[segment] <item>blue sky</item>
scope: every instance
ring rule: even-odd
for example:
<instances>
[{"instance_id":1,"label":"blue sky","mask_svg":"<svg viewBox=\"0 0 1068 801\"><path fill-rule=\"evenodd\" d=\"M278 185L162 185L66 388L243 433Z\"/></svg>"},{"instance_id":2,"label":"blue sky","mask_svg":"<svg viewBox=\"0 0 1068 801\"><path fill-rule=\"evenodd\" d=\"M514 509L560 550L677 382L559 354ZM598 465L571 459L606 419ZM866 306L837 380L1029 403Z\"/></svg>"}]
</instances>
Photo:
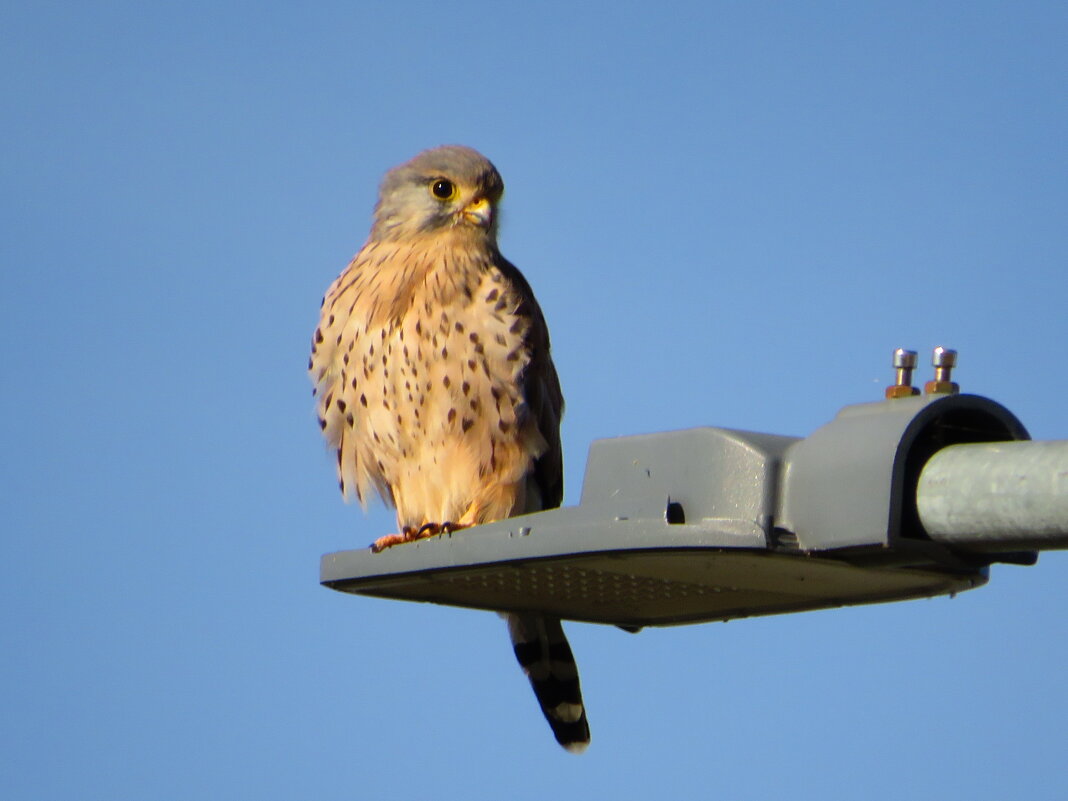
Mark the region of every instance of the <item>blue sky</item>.
<instances>
[{"instance_id":1,"label":"blue sky","mask_svg":"<svg viewBox=\"0 0 1068 801\"><path fill-rule=\"evenodd\" d=\"M456 142L477 147L496 163L508 186L500 246L530 279L548 319L569 409L564 427L568 503L577 503L588 444L600 437L709 425L805 436L847 404L881 398L893 347L957 347L962 388L1005 403L1039 439L1065 439L1068 230L1068 11L1062 3L1016 3L414 3L9 3L0 13L3 414L0 505L3 515L0 792L6 798L172 799L669 797L776 798L1064 798L1068 785L1065 758L1068 556L1047 553L1034 568L995 566L989 586L957 597L625 634L613 628L572 624L594 739L578 759L556 747L511 656L501 621L486 613L343 596L317 586L319 554L363 545L393 527L390 513L342 504L317 430L304 366L322 292L364 240L381 173L427 146Z\"/></svg>"}]
</instances>

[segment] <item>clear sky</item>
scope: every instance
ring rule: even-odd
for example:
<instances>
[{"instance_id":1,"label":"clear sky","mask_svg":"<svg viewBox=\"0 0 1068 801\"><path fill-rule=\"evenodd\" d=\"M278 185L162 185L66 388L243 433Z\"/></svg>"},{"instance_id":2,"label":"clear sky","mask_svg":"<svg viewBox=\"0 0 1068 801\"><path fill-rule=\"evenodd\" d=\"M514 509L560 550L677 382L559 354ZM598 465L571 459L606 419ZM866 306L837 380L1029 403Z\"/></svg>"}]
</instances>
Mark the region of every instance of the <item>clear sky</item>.
<instances>
[{"instance_id":1,"label":"clear sky","mask_svg":"<svg viewBox=\"0 0 1068 801\"><path fill-rule=\"evenodd\" d=\"M962 388L1004 402L1039 439L1067 439L1068 5L1034 2L348 3L34 1L0 10L0 259L2 594L0 796L11 799L580 798L1065 798L1068 555L1046 553L1035 567L994 566L989 586L956 597L626 634L611 627L570 624L594 734L589 752L574 758L554 744L494 614L339 595L317 585L320 554L364 545L393 527L390 513L343 505L317 428L304 367L322 292L365 239L378 181L386 169L437 143L468 143L495 161L508 187L500 246L531 281L548 318L566 398L567 503L577 503L588 443L600 437L709 425L805 436L847 404L881 398L893 347L957 347Z\"/></svg>"}]
</instances>

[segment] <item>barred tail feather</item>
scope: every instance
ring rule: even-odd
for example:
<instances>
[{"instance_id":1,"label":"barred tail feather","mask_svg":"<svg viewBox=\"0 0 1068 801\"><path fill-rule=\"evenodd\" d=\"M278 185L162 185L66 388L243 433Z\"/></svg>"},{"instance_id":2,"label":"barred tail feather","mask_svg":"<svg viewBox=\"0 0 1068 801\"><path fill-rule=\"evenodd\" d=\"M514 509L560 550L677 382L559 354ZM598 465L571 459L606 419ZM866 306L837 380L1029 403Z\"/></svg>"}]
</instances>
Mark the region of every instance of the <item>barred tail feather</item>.
<instances>
[{"instance_id":1,"label":"barred tail feather","mask_svg":"<svg viewBox=\"0 0 1068 801\"><path fill-rule=\"evenodd\" d=\"M590 733L582 698L577 666L559 619L533 614L506 614L506 618L516 658L529 680L543 712L559 744L572 753L581 753L589 745Z\"/></svg>"}]
</instances>

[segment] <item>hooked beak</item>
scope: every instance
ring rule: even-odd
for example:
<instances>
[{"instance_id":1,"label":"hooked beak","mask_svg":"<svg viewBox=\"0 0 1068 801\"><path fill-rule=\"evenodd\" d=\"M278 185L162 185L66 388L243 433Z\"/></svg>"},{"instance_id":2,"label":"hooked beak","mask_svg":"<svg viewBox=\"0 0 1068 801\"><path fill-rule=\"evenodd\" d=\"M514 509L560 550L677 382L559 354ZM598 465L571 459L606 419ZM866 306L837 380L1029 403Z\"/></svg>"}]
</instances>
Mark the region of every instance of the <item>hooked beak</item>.
<instances>
[{"instance_id":1,"label":"hooked beak","mask_svg":"<svg viewBox=\"0 0 1068 801\"><path fill-rule=\"evenodd\" d=\"M493 213L493 207L490 201L486 198L482 197L473 201L464 208L462 212L464 219L473 224L483 227L488 227L492 223Z\"/></svg>"}]
</instances>

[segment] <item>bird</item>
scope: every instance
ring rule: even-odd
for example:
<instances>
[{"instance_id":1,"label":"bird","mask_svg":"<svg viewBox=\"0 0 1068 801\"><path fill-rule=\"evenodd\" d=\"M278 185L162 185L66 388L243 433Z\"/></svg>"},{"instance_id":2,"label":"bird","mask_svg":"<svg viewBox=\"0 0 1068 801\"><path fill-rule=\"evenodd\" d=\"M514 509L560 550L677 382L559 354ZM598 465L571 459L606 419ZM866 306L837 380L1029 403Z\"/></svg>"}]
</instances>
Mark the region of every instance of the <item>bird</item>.
<instances>
[{"instance_id":1,"label":"bird","mask_svg":"<svg viewBox=\"0 0 1068 801\"><path fill-rule=\"evenodd\" d=\"M457 144L428 149L387 172L381 183L368 240L324 294L308 365L321 431L335 456L341 494L364 505L374 493L396 510L397 532L378 538L371 547L376 552L437 534L560 506L564 477L559 427L565 406L544 316L524 275L500 253L497 240L504 183L496 167L477 150ZM591 738L576 663L559 619L538 612L504 613L515 655L559 744L571 752L583 752Z\"/></svg>"}]
</instances>

